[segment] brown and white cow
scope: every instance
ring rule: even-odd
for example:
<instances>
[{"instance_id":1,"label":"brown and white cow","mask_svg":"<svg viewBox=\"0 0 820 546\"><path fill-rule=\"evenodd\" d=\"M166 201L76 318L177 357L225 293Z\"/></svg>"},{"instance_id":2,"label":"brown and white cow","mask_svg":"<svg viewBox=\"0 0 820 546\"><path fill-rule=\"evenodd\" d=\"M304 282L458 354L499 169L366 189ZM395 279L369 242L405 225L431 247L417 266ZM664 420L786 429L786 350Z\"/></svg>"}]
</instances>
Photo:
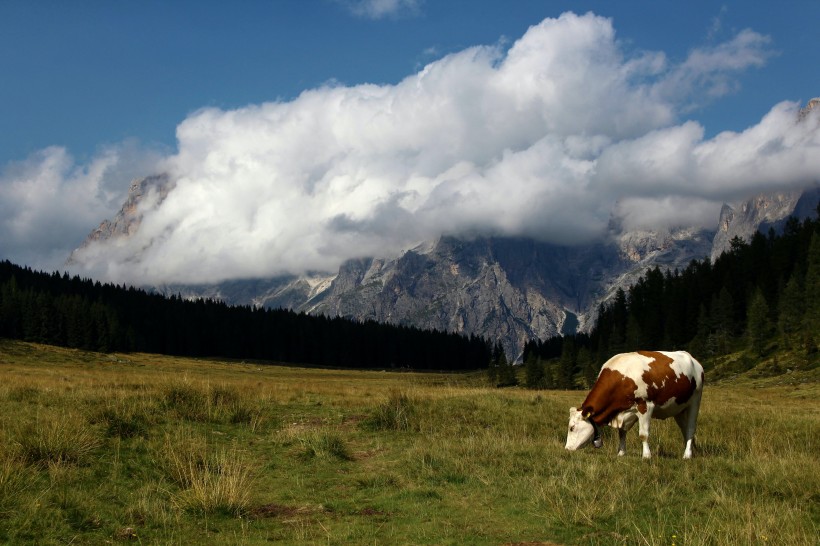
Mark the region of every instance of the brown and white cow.
<instances>
[{"instance_id":1,"label":"brown and white cow","mask_svg":"<svg viewBox=\"0 0 820 546\"><path fill-rule=\"evenodd\" d=\"M625 455L626 433L637 421L643 448L643 458L651 457L648 441L651 418L662 419L674 417L684 436L685 448L683 459L691 458L698 414L704 381L703 367L688 352L639 351L615 355L604 364L595 383L579 409L571 408L566 446L567 450L574 451L585 446L592 440L594 447L602 447L602 442L598 427L608 424L618 429L620 442L618 455Z\"/></svg>"}]
</instances>

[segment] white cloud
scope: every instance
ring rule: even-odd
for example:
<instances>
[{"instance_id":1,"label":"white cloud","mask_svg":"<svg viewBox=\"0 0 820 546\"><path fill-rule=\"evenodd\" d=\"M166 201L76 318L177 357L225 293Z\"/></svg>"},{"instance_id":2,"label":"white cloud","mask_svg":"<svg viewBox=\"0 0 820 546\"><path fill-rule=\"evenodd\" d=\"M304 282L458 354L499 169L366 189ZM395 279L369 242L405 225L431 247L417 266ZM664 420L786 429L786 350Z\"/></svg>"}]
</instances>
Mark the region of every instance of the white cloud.
<instances>
[{"instance_id":1,"label":"white cloud","mask_svg":"<svg viewBox=\"0 0 820 546\"><path fill-rule=\"evenodd\" d=\"M73 248L81 243L92 227L119 205L125 197L129 179L155 168L160 155L152 151L143 149L131 141L120 145L103 148L88 165L78 165L63 147L51 147L33 154L25 160L7 165L0 175L0 228L4 236L0 239L0 257L41 269L59 269Z\"/></svg>"},{"instance_id":2,"label":"white cloud","mask_svg":"<svg viewBox=\"0 0 820 546\"><path fill-rule=\"evenodd\" d=\"M120 282L202 282L312 270L334 270L347 258L394 253L415 243L447 233L526 235L557 243L580 243L602 236L614 210L630 226L643 227L716 222L720 201L745 196L748 192L799 184L817 172L817 115L795 125L796 105L787 102L775 107L760 123L741 133L724 133L707 141L699 123L677 119L703 93L716 95L732 87L730 75L765 62L767 38L746 30L725 44L695 51L678 66L656 51L630 57L621 49L610 20L592 15L565 14L532 27L506 50L500 45L476 47L448 55L395 85L328 86L306 91L292 101L267 103L234 110L206 109L192 114L177 127L178 152L164 162L176 186L162 203L148 208L137 234L128 239L92 244L78 255L85 272Z\"/></svg>"},{"instance_id":3,"label":"white cloud","mask_svg":"<svg viewBox=\"0 0 820 546\"><path fill-rule=\"evenodd\" d=\"M735 74L748 68L763 66L772 53L768 48L771 41L769 37L757 33L746 28L730 40L712 47L694 49L684 62L670 70L654 87L653 92L661 97L679 104L685 110L692 110L711 100L737 91L739 85L733 78Z\"/></svg>"},{"instance_id":4,"label":"white cloud","mask_svg":"<svg viewBox=\"0 0 820 546\"><path fill-rule=\"evenodd\" d=\"M404 15L416 14L420 8L422 0L348 0L345 4L352 13L357 16L369 19L379 19Z\"/></svg>"}]
</instances>

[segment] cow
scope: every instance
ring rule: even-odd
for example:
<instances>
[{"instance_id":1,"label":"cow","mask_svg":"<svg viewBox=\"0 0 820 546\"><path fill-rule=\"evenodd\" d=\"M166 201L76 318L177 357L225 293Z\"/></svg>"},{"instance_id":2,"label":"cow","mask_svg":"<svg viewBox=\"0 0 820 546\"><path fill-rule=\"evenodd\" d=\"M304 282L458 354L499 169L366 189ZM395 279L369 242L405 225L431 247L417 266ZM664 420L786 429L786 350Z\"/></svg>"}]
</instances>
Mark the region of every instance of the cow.
<instances>
[{"instance_id":1,"label":"cow","mask_svg":"<svg viewBox=\"0 0 820 546\"><path fill-rule=\"evenodd\" d=\"M642 456L646 459L651 457L648 440L651 418L662 419L674 417L683 434L685 445L683 459L691 458L698 414L704 381L703 367L687 352L640 351L615 355L603 365L596 381L580 408L571 408L565 449L574 451L591 443L599 449L602 443L599 427L607 424L618 429L620 445L617 455L624 456L626 447L626 434L637 421L643 447Z\"/></svg>"}]
</instances>

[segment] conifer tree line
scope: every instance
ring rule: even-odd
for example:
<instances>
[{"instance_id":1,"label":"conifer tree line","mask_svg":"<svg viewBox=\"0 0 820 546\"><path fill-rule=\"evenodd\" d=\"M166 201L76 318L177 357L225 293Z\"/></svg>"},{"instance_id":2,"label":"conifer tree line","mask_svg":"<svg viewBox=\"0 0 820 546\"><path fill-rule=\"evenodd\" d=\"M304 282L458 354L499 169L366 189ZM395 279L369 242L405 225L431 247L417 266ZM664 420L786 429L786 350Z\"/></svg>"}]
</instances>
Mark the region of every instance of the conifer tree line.
<instances>
[{"instance_id":1,"label":"conifer tree line","mask_svg":"<svg viewBox=\"0 0 820 546\"><path fill-rule=\"evenodd\" d=\"M487 367L493 346L483 338L366 321L362 322L336 317L314 316L287 310L228 305L219 301L200 299L192 300L149 293L138 288L105 284L56 272L49 274L3 261L0 265L0 337L103 352L144 352L196 357L221 357L233 359L250 359L323 366L353 368L405 368L435 370L468 370Z\"/></svg>"},{"instance_id":2,"label":"conifer tree line","mask_svg":"<svg viewBox=\"0 0 820 546\"><path fill-rule=\"evenodd\" d=\"M532 388L588 388L595 380L602 364L614 354L641 349L687 350L707 367L713 358L735 352L743 352L743 365L750 368L768 355L787 351L806 367L820 366L820 204L817 219L798 220L790 217L779 235L772 228L765 234L757 232L748 243L738 238L731 240L731 248L712 263L709 259L692 261L683 271L662 271L657 267L648 271L638 282L626 291L619 289L611 303L599 308L595 325L590 333L529 342L524 349L525 384Z\"/></svg>"}]
</instances>

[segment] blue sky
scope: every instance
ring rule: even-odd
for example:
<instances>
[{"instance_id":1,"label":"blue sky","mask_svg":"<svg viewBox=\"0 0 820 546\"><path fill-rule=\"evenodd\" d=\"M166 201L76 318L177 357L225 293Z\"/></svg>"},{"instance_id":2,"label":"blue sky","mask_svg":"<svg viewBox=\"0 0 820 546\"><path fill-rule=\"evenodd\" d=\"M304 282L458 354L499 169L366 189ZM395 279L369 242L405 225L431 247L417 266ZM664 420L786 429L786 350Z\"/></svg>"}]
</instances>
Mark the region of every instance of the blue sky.
<instances>
[{"instance_id":1,"label":"blue sky","mask_svg":"<svg viewBox=\"0 0 820 546\"><path fill-rule=\"evenodd\" d=\"M0 256L44 268L57 267L98 222L117 213L132 178L165 169L173 173L178 198L230 190L221 201L234 203L230 226L244 240L259 240L248 252L285 265L277 269L229 250L237 241L215 249L208 275L194 279L184 262L154 280L212 280L334 267L357 252L388 252L435 234L421 223L441 232L476 232L533 235L555 242L581 242L595 237L613 213L632 219L635 226L651 221L635 212L651 198L657 211L679 210L684 199L692 208L691 223L706 224L722 201L753 191L796 185L814 165L808 159L782 180L741 182L718 177L703 156L740 157L779 127L777 120L820 93L820 52L816 36L820 2L670 1L297 0L228 2L198 1L0 1L0 211L5 216ZM439 110L457 121L440 129L450 134L487 127L490 103L514 113L531 106L510 106L519 83L503 80L501 66L513 64L510 49L532 43L544 60L557 50L578 58L578 82L572 66L533 68L565 92L565 113L539 94L545 122L536 128L507 122L496 142L464 135L439 142L424 131L442 120L433 118L416 129L417 142L398 124L364 136L353 130L402 103L416 109L406 120L417 121L447 102L453 110ZM145 256L145 271L158 271L157 261L195 246L189 233L224 233L227 229L198 219L213 203L182 210L171 200L147 214L169 232L168 247ZM466 195L491 194L503 178L529 180L520 203L494 209L485 198L471 202L473 215L460 214ZM670 147L691 152L666 179L652 180L640 167L660 159L646 159L644 150ZM127 254L109 260L110 247L88 257L89 273L119 281ZM585 210L576 226L548 196L573 199ZM625 95L594 115L613 119L572 123L560 117L582 118L611 93ZM438 83L411 101L406 96L427 65ZM556 151L550 142L559 140L574 167L557 156L553 163L536 165L530 156ZM294 157L315 145L329 151L324 159L267 160L288 151ZM287 215L300 207L325 207L324 213L302 226ZM361 138L349 146L341 141L314 143L309 131ZM775 164L762 167L742 158L736 163L739 172L778 172ZM589 84L601 95L588 103L575 99ZM303 183L302 177L316 182L290 201L288 190ZM590 193L606 171L613 182L605 192ZM266 226L271 237L260 236L258 217L282 219ZM814 149L806 137L776 137L798 139L803 156ZM735 132L731 151L718 135L724 131ZM247 205L265 191L271 189L264 206ZM667 213L667 227L690 220ZM711 184L708 190L689 178L693 172ZM293 259L294 245L314 250ZM484 227L484 216L505 218ZM568 10L580 17L557 19ZM597 87L597 77L615 82ZM356 198L330 199L339 192ZM564 48L561 39L582 45ZM241 140L258 129L255 141ZM408 153L423 158L410 165ZM500 85L513 94L496 94ZM463 203L453 211L445 203ZM308 242L300 234L318 234ZM647 111L639 109L645 94Z\"/></svg>"},{"instance_id":2,"label":"blue sky","mask_svg":"<svg viewBox=\"0 0 820 546\"><path fill-rule=\"evenodd\" d=\"M428 0L401 5L377 18L353 14L349 2L332 0L248 1L239 3L206 1L84 1L76 2L3 0L0 4L0 69L4 82L0 87L0 164L23 158L32 152L50 145L65 146L80 159L91 156L98 146L132 138L175 146L174 127L191 112L210 105L228 109L293 96L333 79L345 84L398 82L435 58L470 46L495 43L520 36L530 26L568 10L583 13L590 10L613 19L618 38L630 49L664 50L670 57L683 58L691 48L718 41L746 27L771 37L774 55L762 69L750 70L739 79L740 91L689 115L704 122L708 132L744 129L780 100L807 100L820 92L820 49L817 37L820 3L814 0L776 2L733 2L645 0L587 2L535 1Z\"/></svg>"}]
</instances>

